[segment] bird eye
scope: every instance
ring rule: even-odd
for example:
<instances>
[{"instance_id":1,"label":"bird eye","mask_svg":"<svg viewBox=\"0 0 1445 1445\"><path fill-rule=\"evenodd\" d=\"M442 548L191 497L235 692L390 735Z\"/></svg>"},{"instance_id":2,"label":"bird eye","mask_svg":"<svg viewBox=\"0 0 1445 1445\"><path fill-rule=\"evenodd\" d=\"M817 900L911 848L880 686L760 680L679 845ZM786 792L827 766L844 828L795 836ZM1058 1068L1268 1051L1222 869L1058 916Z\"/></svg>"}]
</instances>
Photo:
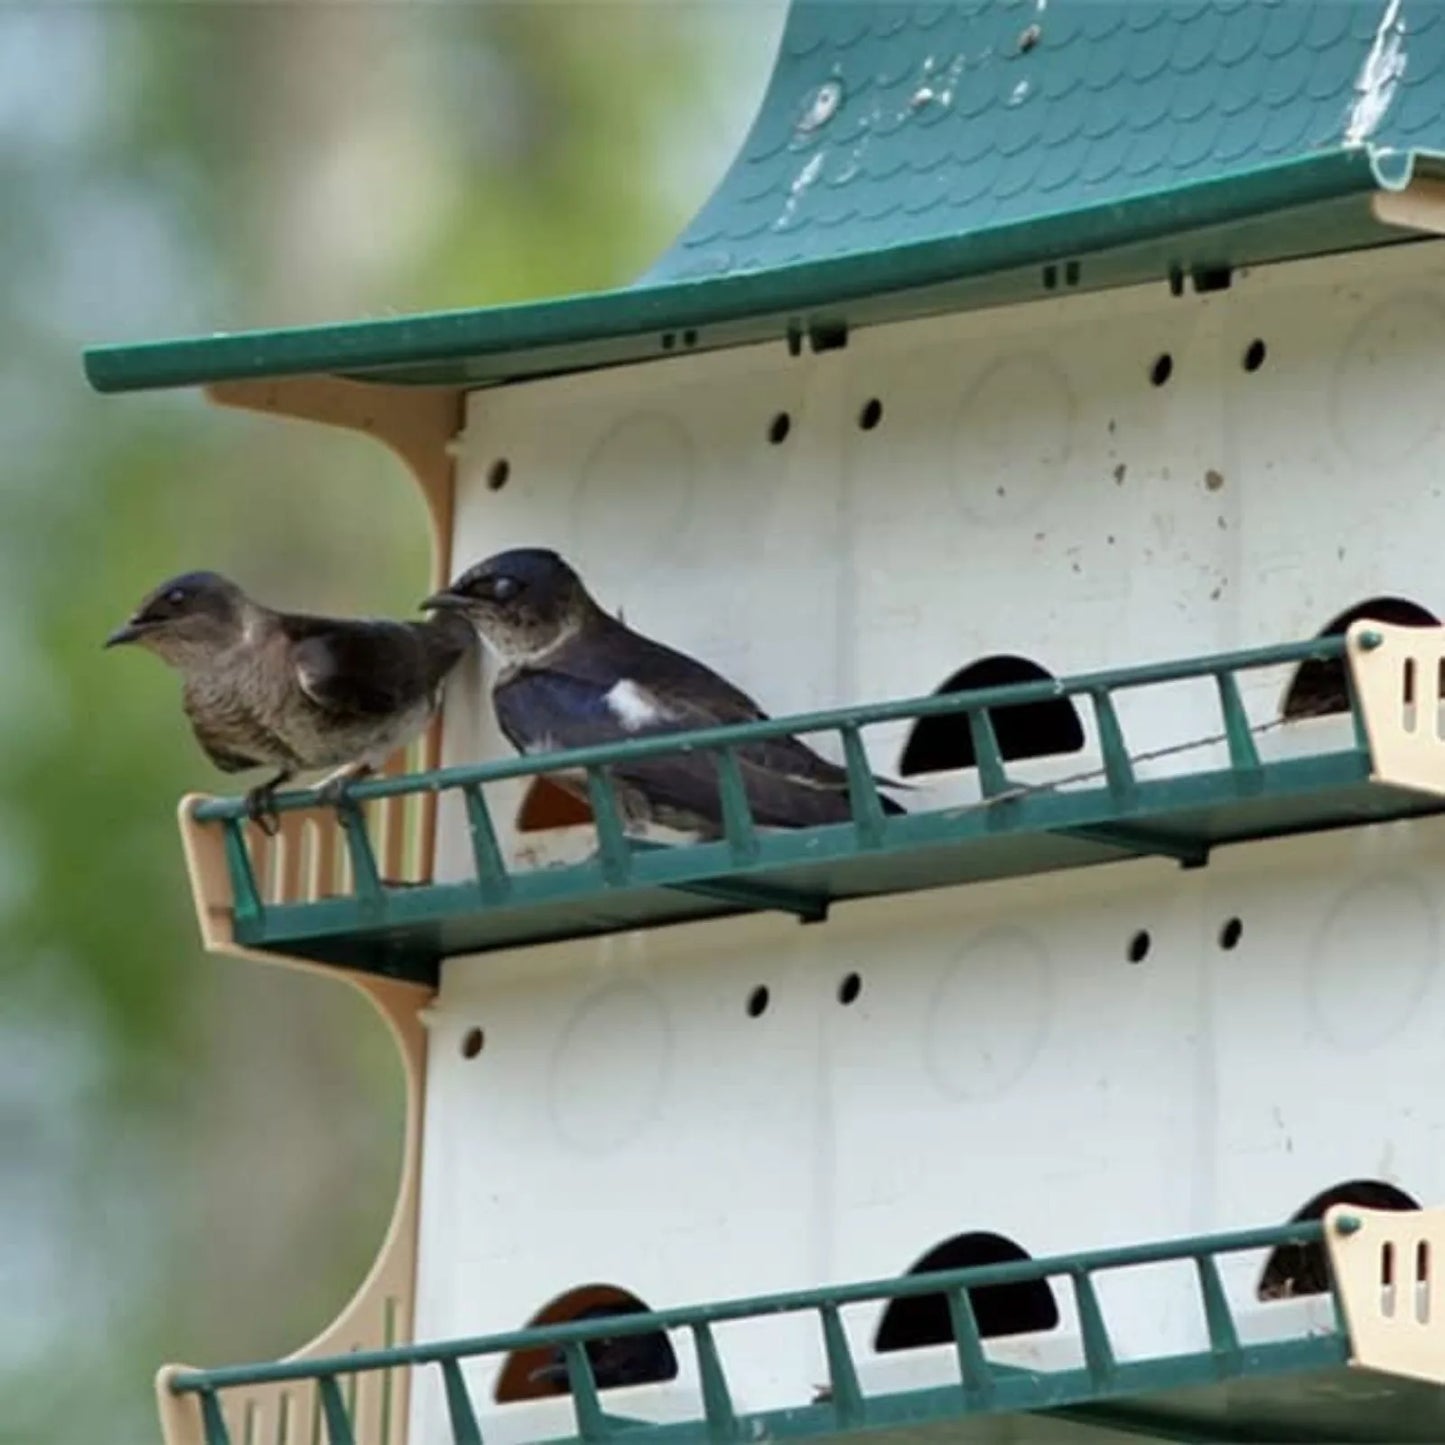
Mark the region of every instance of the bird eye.
<instances>
[{"instance_id":1,"label":"bird eye","mask_svg":"<svg viewBox=\"0 0 1445 1445\"><path fill-rule=\"evenodd\" d=\"M165 599L169 605L179 607L186 599L186 594L184 590L180 588L174 588L167 593Z\"/></svg>"},{"instance_id":2,"label":"bird eye","mask_svg":"<svg viewBox=\"0 0 1445 1445\"><path fill-rule=\"evenodd\" d=\"M504 576L495 578L492 589L494 599L500 602L506 602L518 595L522 589L522 583L513 578Z\"/></svg>"}]
</instances>

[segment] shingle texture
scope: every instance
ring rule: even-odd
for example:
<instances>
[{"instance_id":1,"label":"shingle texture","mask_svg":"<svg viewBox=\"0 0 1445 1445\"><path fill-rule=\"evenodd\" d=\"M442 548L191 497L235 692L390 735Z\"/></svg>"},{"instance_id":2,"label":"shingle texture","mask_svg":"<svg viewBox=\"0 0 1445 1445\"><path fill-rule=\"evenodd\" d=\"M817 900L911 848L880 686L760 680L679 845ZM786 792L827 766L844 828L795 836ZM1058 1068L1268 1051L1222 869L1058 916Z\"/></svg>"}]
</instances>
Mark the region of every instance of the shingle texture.
<instances>
[{"instance_id":1,"label":"shingle texture","mask_svg":"<svg viewBox=\"0 0 1445 1445\"><path fill-rule=\"evenodd\" d=\"M789 15L769 91L741 153L706 207L644 280L648 284L755 270L950 236L1215 181L1323 152L1368 146L1383 169L1400 152L1445 150L1445 0L977 0L947 4L798 0Z\"/></svg>"}]
</instances>

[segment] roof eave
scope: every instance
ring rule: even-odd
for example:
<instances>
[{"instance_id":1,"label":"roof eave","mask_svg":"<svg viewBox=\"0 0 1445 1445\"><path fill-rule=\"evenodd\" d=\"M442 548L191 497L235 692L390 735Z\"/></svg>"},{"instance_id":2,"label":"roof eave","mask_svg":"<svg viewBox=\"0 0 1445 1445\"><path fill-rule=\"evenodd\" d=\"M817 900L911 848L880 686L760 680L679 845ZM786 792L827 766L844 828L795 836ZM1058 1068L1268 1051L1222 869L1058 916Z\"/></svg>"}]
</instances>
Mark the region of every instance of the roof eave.
<instances>
[{"instance_id":1,"label":"roof eave","mask_svg":"<svg viewBox=\"0 0 1445 1445\"><path fill-rule=\"evenodd\" d=\"M1391 153L1386 166L1369 146L1323 152L1245 173L978 231L768 269L495 307L311 327L91 348L83 358L90 386L105 393L184 387L223 381L325 374L390 382L389 372L514 357L516 376L654 358L679 346L740 345L753 321L770 320L777 336L817 315L872 297L919 291L1187 235L1409 184L1418 158L1412 153ZM484 380L506 380L513 368L488 366ZM567 363L573 349L592 355L575 368ZM705 328L721 334L698 339ZM1441 174L1437 157L1428 166Z\"/></svg>"}]
</instances>

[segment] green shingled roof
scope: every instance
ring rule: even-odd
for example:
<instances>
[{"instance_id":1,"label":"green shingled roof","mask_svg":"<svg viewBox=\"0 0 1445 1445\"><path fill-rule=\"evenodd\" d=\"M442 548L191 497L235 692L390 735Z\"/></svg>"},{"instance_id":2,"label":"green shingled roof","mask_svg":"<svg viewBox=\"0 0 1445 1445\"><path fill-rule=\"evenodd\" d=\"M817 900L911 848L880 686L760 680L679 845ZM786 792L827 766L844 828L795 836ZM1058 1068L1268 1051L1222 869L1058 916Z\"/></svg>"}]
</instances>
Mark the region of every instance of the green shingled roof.
<instances>
[{"instance_id":1,"label":"green shingled roof","mask_svg":"<svg viewBox=\"0 0 1445 1445\"><path fill-rule=\"evenodd\" d=\"M1102 287L1217 272L1221 268L1399 241L1411 235L1375 220L1368 197L1424 173L1445 175L1445 4L1431 0L997 0L927 4L794 0L767 95L741 152L714 194L674 246L630 288L546 301L367 322L93 349L84 358L89 381L102 392L325 372L381 381L473 385L769 339L828 345L852 325Z\"/></svg>"}]
</instances>

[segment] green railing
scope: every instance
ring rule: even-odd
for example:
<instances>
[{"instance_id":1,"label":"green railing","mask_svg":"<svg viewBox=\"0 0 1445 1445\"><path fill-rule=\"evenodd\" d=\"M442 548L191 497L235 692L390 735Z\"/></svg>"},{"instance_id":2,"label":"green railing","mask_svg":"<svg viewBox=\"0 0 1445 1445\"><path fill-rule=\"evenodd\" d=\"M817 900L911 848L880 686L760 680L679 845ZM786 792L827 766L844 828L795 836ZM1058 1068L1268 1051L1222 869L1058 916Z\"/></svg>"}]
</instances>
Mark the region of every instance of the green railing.
<instances>
[{"instance_id":1,"label":"green railing","mask_svg":"<svg viewBox=\"0 0 1445 1445\"><path fill-rule=\"evenodd\" d=\"M432 1344L409 1345L324 1358L179 1373L170 1381L173 1392L198 1397L207 1445L233 1445L219 1397L227 1389L291 1381L315 1382L328 1445L357 1445L341 1379L373 1371L435 1366L440 1374L454 1445L481 1445L483 1434L459 1362L538 1348L562 1352L570 1384L575 1438L587 1442L645 1436L649 1443L816 1437L903 1424L918 1425L965 1415L1064 1409L1091 1401L1158 1393L1245 1377L1327 1368L1344 1363L1348 1348L1338 1319L1334 1333L1265 1344L1242 1345L1216 1260L1226 1254L1323 1241L1323 1223L1311 1222L807 1290L713 1304L602 1318ZM957 1383L951 1387L883 1393L865 1391L840 1313L848 1306L943 1294L953 1327ZM785 1409L740 1413L713 1330L719 1325L789 1314L815 1315L826 1365L827 1388L809 1402ZM606 1413L585 1347L588 1341L682 1330L691 1335L702 1413L694 1420L655 1425ZM1191 1263L1208 1347L1191 1354L1120 1360L1094 1282L1100 1272L1170 1262ZM1066 1280L1075 1302L1082 1367L1032 1372L988 1361L969 1291L1051 1279Z\"/></svg>"},{"instance_id":2,"label":"green railing","mask_svg":"<svg viewBox=\"0 0 1445 1445\"><path fill-rule=\"evenodd\" d=\"M1280 829L1329 825L1362 814L1360 795L1342 796L1368 782L1368 748L1357 708L1353 742L1326 757L1262 762L1256 736L1280 720L1251 726L1240 692L1240 674L1312 660L1343 660L1345 638L1328 638L1032 683L833 709L733 726L637 738L609 745L441 769L358 784L338 812L354 880L351 893L303 902L268 902L259 887L245 840L246 811L240 799L207 800L195 808L195 821L224 829L236 941L265 948L330 938L312 956L342 958L347 936L380 940L363 966L421 977L446 953L639 925L678 916L678 894L694 895L690 908L782 909L809 921L824 917L835 898L911 887L897 867L884 879L841 875L859 861L983 844L1028 832L1058 836L1093 846L1097 856L1159 854L1197 865L1216 842L1268 830L1256 807L1236 833L1212 831L1225 809L1277 793L1294 799L1316 793L1330 805L1315 823L1295 805ZM799 830L760 829L750 809L736 750L759 739L831 733L838 738L848 780L851 821ZM978 803L886 814L861 736L881 723L960 717L971 736L980 792ZM488 784L564 771L585 773L599 846L593 859L556 868L509 868L484 791ZM707 754L716 765L723 827L722 840L661 848L628 839L610 771L621 762L683 752ZM469 825L472 877L461 882L401 888L385 884L360 804L423 792L460 795ZM1050 782L1021 785L1009 776L993 720L1000 709L1078 698L1092 711L1098 762L1090 770ZM1131 755L1115 702L1119 693L1194 680L1212 681L1216 710L1170 746ZM1229 765L1141 778L1140 763L1220 743ZM619 923L586 919L571 932L558 904L574 904L577 915L604 893ZM320 805L316 791L296 791L275 800L281 813ZM1170 829L1168 815L1193 809L1204 830ZM972 877L964 860L918 887ZM469 929L442 937L439 923L469 917ZM629 891L654 895L633 906L616 902ZM1016 866L1014 872L1070 865L1045 857L1034 867ZM535 930L516 924L516 914L531 909ZM483 924L511 912L506 928Z\"/></svg>"}]
</instances>

